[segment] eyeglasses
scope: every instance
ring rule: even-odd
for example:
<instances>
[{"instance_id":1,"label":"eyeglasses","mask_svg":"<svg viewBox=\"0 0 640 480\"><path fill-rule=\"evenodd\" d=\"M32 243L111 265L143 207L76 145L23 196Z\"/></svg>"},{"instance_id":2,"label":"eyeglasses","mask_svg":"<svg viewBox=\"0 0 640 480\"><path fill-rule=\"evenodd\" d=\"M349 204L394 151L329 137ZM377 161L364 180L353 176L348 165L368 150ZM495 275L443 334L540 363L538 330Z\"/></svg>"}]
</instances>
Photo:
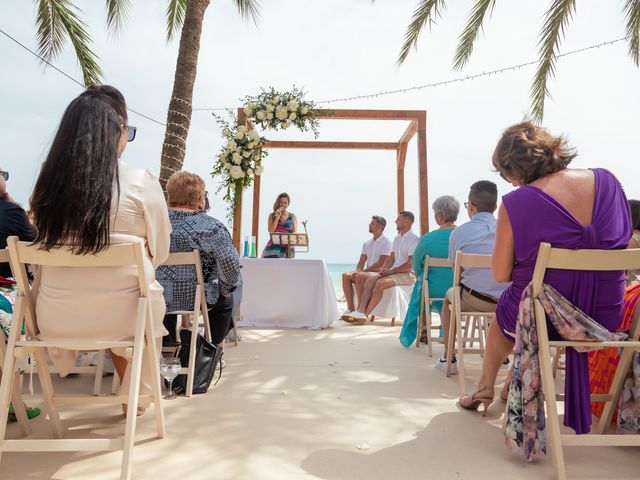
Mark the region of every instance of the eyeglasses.
<instances>
[{"instance_id":1,"label":"eyeglasses","mask_svg":"<svg viewBox=\"0 0 640 480\"><path fill-rule=\"evenodd\" d=\"M501 178L507 182L507 183L511 183L511 180L502 173L500 172L499 174Z\"/></svg>"},{"instance_id":2,"label":"eyeglasses","mask_svg":"<svg viewBox=\"0 0 640 480\"><path fill-rule=\"evenodd\" d=\"M470 202L464 202L464 207L467 208L469 207Z\"/></svg>"},{"instance_id":3,"label":"eyeglasses","mask_svg":"<svg viewBox=\"0 0 640 480\"><path fill-rule=\"evenodd\" d=\"M127 128L128 140L128 142L132 142L135 138L136 137L137 127L132 126L124 124L122 126Z\"/></svg>"},{"instance_id":4,"label":"eyeglasses","mask_svg":"<svg viewBox=\"0 0 640 480\"><path fill-rule=\"evenodd\" d=\"M7 181L9 180L9 172L5 171L0 171L0 176L2 176L6 182Z\"/></svg>"}]
</instances>

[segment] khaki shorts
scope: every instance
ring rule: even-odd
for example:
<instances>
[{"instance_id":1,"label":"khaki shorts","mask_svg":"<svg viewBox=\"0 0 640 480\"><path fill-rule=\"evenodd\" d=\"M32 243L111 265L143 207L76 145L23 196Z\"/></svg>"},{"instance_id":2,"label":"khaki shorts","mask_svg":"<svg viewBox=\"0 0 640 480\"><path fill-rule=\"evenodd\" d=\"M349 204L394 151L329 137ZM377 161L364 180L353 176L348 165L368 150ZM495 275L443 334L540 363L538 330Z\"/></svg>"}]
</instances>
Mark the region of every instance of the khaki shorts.
<instances>
[{"instance_id":1,"label":"khaki shorts","mask_svg":"<svg viewBox=\"0 0 640 480\"><path fill-rule=\"evenodd\" d=\"M462 290L460 298L461 300L461 311L476 312L495 312L497 304L491 303L470 295L468 291ZM447 291L446 296L450 303L453 303L454 291L453 287Z\"/></svg>"},{"instance_id":2,"label":"khaki shorts","mask_svg":"<svg viewBox=\"0 0 640 480\"><path fill-rule=\"evenodd\" d=\"M411 285L415 284L416 280L416 275L412 272L408 272L406 273L399 273L393 274L388 277L394 280L396 286Z\"/></svg>"}]
</instances>

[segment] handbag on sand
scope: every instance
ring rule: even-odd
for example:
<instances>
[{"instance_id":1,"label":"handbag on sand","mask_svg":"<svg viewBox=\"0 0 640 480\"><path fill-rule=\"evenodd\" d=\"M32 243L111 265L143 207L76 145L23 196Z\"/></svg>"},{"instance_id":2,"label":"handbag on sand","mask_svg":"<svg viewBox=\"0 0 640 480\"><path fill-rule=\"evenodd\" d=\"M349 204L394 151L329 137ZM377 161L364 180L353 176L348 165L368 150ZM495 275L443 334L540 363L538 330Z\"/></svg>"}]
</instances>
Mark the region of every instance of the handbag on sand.
<instances>
[{"instance_id":1,"label":"handbag on sand","mask_svg":"<svg viewBox=\"0 0 640 480\"><path fill-rule=\"evenodd\" d=\"M216 345L205 339L202 335L197 335L194 375L193 382L193 394L201 394L207 392L212 380L217 366L221 365L221 360L223 352L222 347ZM191 331L183 328L180 332L180 346L177 350L176 355L180 360L181 366L187 369L189 362L189 354L191 343ZM186 390L187 374L180 374L175 379L173 383L174 391L179 394L184 394ZM222 368L220 368L220 374L214 385L219 381L222 373Z\"/></svg>"}]
</instances>

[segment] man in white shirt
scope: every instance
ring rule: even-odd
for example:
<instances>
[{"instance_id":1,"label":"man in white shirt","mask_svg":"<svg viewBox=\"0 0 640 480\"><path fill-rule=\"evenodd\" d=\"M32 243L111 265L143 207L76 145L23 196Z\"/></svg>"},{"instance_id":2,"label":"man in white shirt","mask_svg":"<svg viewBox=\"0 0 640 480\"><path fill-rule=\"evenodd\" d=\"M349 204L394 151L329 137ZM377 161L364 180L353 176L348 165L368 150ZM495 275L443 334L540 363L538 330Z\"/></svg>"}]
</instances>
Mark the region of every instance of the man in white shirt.
<instances>
[{"instance_id":1,"label":"man in white shirt","mask_svg":"<svg viewBox=\"0 0 640 480\"><path fill-rule=\"evenodd\" d=\"M411 259L420 237L411 230L414 220L413 212L401 211L395 222L397 227L398 235L394 240L391 253L380 271L370 277L365 283L362 297L359 298L358 310L350 315L351 323L364 323L380 301L385 289L400 285L413 285L417 279L412 271Z\"/></svg>"},{"instance_id":2,"label":"man in white shirt","mask_svg":"<svg viewBox=\"0 0 640 480\"><path fill-rule=\"evenodd\" d=\"M365 283L368 278L380 270L388 258L391 253L392 247L392 242L383 233L386 226L386 220L380 216L373 216L369 225L369 232L374 236L363 244L361 255L357 265L355 271L342 273L342 285L347 304L347 309L341 317L347 321L355 309L354 302L354 284L356 288L357 298L362 298Z\"/></svg>"}]
</instances>

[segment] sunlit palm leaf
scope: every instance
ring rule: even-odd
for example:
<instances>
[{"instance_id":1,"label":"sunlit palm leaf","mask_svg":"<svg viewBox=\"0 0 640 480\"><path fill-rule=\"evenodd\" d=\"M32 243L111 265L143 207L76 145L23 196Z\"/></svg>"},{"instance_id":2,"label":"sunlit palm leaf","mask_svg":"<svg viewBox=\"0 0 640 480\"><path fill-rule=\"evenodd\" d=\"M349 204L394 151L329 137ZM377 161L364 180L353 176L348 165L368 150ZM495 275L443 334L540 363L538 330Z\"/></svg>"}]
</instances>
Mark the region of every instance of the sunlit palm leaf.
<instances>
[{"instance_id":1,"label":"sunlit palm leaf","mask_svg":"<svg viewBox=\"0 0 640 480\"><path fill-rule=\"evenodd\" d=\"M234 0L234 2L243 19L251 19L256 24L258 23L260 16L260 10L261 6L259 0Z\"/></svg>"},{"instance_id":2,"label":"sunlit palm leaf","mask_svg":"<svg viewBox=\"0 0 640 480\"><path fill-rule=\"evenodd\" d=\"M431 27L440 16L440 11L446 9L444 0L421 0L413 14L411 21L405 33L405 39L400 52L397 62L398 65L402 64L406 59L412 47L416 47L418 39L423 28L427 24Z\"/></svg>"},{"instance_id":3,"label":"sunlit palm leaf","mask_svg":"<svg viewBox=\"0 0 640 480\"><path fill-rule=\"evenodd\" d=\"M129 0L106 0L107 14L107 29L112 31L115 33L119 33L123 27L130 7L130 3Z\"/></svg>"},{"instance_id":4,"label":"sunlit palm leaf","mask_svg":"<svg viewBox=\"0 0 640 480\"><path fill-rule=\"evenodd\" d=\"M539 64L532 83L530 98L532 103L531 108L532 118L537 121L541 121L544 114L544 105L545 99L549 94L547 87L547 82L548 78L553 77L555 72L556 56L558 47L564 36L564 31L575 10L575 0L555 0L545 15L545 21L540 35L539 46Z\"/></svg>"},{"instance_id":5,"label":"sunlit palm leaf","mask_svg":"<svg viewBox=\"0 0 640 480\"><path fill-rule=\"evenodd\" d=\"M488 11L490 16L495 4L495 0L477 0L472 9L462 34L460 36L454 59L454 69L459 70L463 68L472 54L474 44L479 32L482 28L483 22Z\"/></svg>"},{"instance_id":6,"label":"sunlit palm leaf","mask_svg":"<svg viewBox=\"0 0 640 480\"><path fill-rule=\"evenodd\" d=\"M187 0L170 0L167 6L166 18L167 24L167 41L171 41L179 31L181 31L184 21L187 3Z\"/></svg>"},{"instance_id":7,"label":"sunlit palm leaf","mask_svg":"<svg viewBox=\"0 0 640 480\"><path fill-rule=\"evenodd\" d=\"M60 53L67 40L70 40L76 54L82 72L85 85L99 84L102 72L97 62L97 58L90 48L91 39L86 30L86 25L79 17L76 11L80 11L68 0L36 0L36 21L38 52L46 61L50 61Z\"/></svg>"},{"instance_id":8,"label":"sunlit palm leaf","mask_svg":"<svg viewBox=\"0 0 640 480\"><path fill-rule=\"evenodd\" d=\"M626 24L626 33L629 39L629 53L632 59L637 66L640 66L640 0L627 0L624 8Z\"/></svg>"}]
</instances>

